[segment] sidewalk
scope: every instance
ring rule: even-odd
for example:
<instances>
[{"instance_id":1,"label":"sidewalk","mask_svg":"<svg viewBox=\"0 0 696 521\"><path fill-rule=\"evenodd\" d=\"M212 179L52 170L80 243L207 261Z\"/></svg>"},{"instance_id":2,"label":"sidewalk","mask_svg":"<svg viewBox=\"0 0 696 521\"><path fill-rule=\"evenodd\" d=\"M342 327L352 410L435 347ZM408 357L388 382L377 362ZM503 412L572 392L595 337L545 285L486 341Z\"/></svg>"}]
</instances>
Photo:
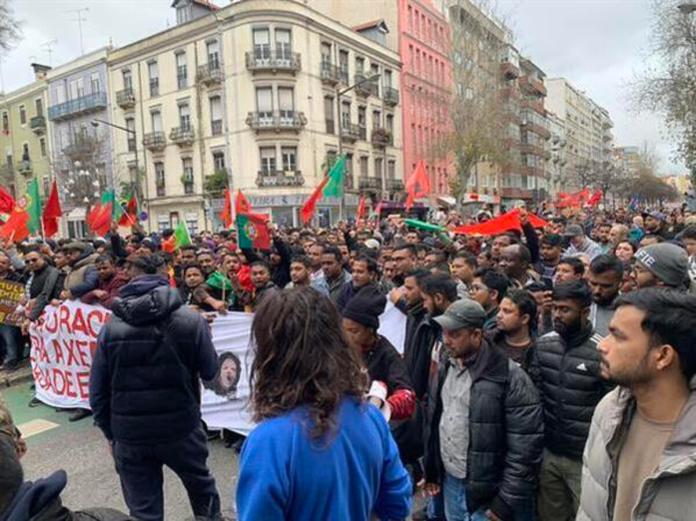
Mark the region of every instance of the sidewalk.
<instances>
[{"instance_id":1,"label":"sidewalk","mask_svg":"<svg viewBox=\"0 0 696 521\"><path fill-rule=\"evenodd\" d=\"M32 380L31 367L28 359L21 362L19 368L13 371L10 371L0 368L0 387L9 387L16 384Z\"/></svg>"}]
</instances>

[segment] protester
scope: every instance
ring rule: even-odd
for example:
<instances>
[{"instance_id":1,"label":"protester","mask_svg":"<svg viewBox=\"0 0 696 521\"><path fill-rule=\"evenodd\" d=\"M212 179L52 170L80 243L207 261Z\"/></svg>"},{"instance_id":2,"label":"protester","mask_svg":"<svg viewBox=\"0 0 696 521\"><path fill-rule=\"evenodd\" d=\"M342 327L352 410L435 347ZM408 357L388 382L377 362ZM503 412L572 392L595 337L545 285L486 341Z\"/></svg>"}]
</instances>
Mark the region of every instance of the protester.
<instances>
[{"instance_id":1,"label":"protester","mask_svg":"<svg viewBox=\"0 0 696 521\"><path fill-rule=\"evenodd\" d=\"M251 264L251 282L253 286L253 292L245 294L249 297L245 300L246 305L252 310L256 309L264 299L274 295L278 290L271 278L271 271L269 266L265 261L257 260Z\"/></svg>"},{"instance_id":2,"label":"protester","mask_svg":"<svg viewBox=\"0 0 696 521\"><path fill-rule=\"evenodd\" d=\"M618 296L622 285L624 272L622 263L617 258L610 255L600 255L593 260L590 266L588 281L594 300L590 313L590 320L596 334L604 338L609 333L609 324L614 313L613 303Z\"/></svg>"},{"instance_id":3,"label":"protester","mask_svg":"<svg viewBox=\"0 0 696 521\"><path fill-rule=\"evenodd\" d=\"M291 280L285 287L285 289L290 289L294 287L309 286L311 282L311 259L305 255L296 255L292 257L290 265L290 276Z\"/></svg>"},{"instance_id":4,"label":"protester","mask_svg":"<svg viewBox=\"0 0 696 521\"><path fill-rule=\"evenodd\" d=\"M335 246L326 246L321 256L321 260L323 276L317 278L312 281L312 287L329 297L336 303L339 299L344 284L352 280L350 274L343 267L343 258L339 249Z\"/></svg>"},{"instance_id":5,"label":"protester","mask_svg":"<svg viewBox=\"0 0 696 521\"><path fill-rule=\"evenodd\" d=\"M474 280L472 284L471 298L480 304L486 313L486 320L484 324L484 331L492 331L497 325L497 316L500 304L510 286L509 279L504 275L492 269L479 269L475 274Z\"/></svg>"},{"instance_id":6,"label":"protester","mask_svg":"<svg viewBox=\"0 0 696 521\"><path fill-rule=\"evenodd\" d=\"M619 385L597 405L585 449L580 506L577 521L652 519L691 520L696 509L696 461L693 442L696 432L696 397L694 376L696 372L696 352L693 347L693 336L696 329L696 297L672 290L646 288L619 298L608 336L599 343L602 376Z\"/></svg>"},{"instance_id":7,"label":"protester","mask_svg":"<svg viewBox=\"0 0 696 521\"><path fill-rule=\"evenodd\" d=\"M539 274L529 267L532 262L532 258L529 249L520 243L503 248L499 262L499 269L506 274L513 287L523 288L531 284L539 279Z\"/></svg>"},{"instance_id":8,"label":"protester","mask_svg":"<svg viewBox=\"0 0 696 521\"><path fill-rule=\"evenodd\" d=\"M189 264L184 267L182 273L185 285L180 293L184 303L195 308L203 312L223 311L227 308L224 301L216 299L212 296L208 286L205 281L205 271L199 264ZM131 256L128 260L132 260L136 257Z\"/></svg>"},{"instance_id":9,"label":"protester","mask_svg":"<svg viewBox=\"0 0 696 521\"><path fill-rule=\"evenodd\" d=\"M447 357L438 370L434 413L427 443L426 460L426 491L430 494L443 493L445 514L447 521L467 521L472 518L505 519L533 519L537 469L540 461L543 442L543 414L537 391L529 378L519 366L507 360L502 352L490 346L482 333L486 315L479 303L466 299L451 304L443 314L434 319L442 328Z\"/></svg>"},{"instance_id":10,"label":"protester","mask_svg":"<svg viewBox=\"0 0 696 521\"><path fill-rule=\"evenodd\" d=\"M554 285L560 283L583 279L585 272L585 266L582 260L577 257L565 257L561 258L557 266L554 281Z\"/></svg>"},{"instance_id":11,"label":"protester","mask_svg":"<svg viewBox=\"0 0 696 521\"><path fill-rule=\"evenodd\" d=\"M552 286L558 264L559 264L563 251L562 244L562 236L555 234L545 234L540 241L541 246L540 251L540 260L536 263L535 268L540 275L542 281L546 281L548 288Z\"/></svg>"},{"instance_id":12,"label":"protester","mask_svg":"<svg viewBox=\"0 0 696 521\"><path fill-rule=\"evenodd\" d=\"M502 351L512 360L521 365L523 369L527 369L535 341L537 316L537 303L527 290L512 289L507 292L500 305L496 320L497 328L490 333L488 338L491 344Z\"/></svg>"},{"instance_id":13,"label":"protester","mask_svg":"<svg viewBox=\"0 0 696 521\"><path fill-rule=\"evenodd\" d=\"M107 254L96 257L95 264L99 280L96 288L87 293L82 296L81 301L87 304L99 304L110 309L114 299L118 296L121 287L125 285L128 281L127 275L122 271L116 268L114 258Z\"/></svg>"},{"instance_id":14,"label":"protester","mask_svg":"<svg viewBox=\"0 0 696 521\"><path fill-rule=\"evenodd\" d=\"M375 406L364 406L366 386L359 354L347 346L341 331L339 314L330 300L307 288L296 288L275 295L262 303L252 325L255 354L251 370L253 384L251 402L255 421L260 422L248 437L241 454L236 498L239 521L325 519L368 520L373 512L381 519L402 519L410 515L411 485L384 417Z\"/></svg>"},{"instance_id":15,"label":"protester","mask_svg":"<svg viewBox=\"0 0 696 521\"><path fill-rule=\"evenodd\" d=\"M555 330L539 338L530 360L529 371L541 395L545 421L545 436L543 461L540 473L538 508L540 521L569 521L575 518L578 508L583 449L586 441L594 408L607 391L609 386L601 379L599 372L600 359L597 350L597 341L589 317L592 293L584 281L572 281L559 284L553 289L553 326Z\"/></svg>"},{"instance_id":16,"label":"protester","mask_svg":"<svg viewBox=\"0 0 696 521\"><path fill-rule=\"evenodd\" d=\"M563 235L570 240L570 245L563 254L569 257L576 256L581 253L585 253L590 257L590 261L594 259L597 255L603 254L602 248L597 243L586 237L585 233L581 226L574 224L572 224L567 226Z\"/></svg>"},{"instance_id":17,"label":"protester","mask_svg":"<svg viewBox=\"0 0 696 521\"><path fill-rule=\"evenodd\" d=\"M22 340L21 329L13 325L2 323L0 326L0 366L6 370L13 371L17 369L18 363L23 357L23 344ZM0 281L11 282L21 284L26 283L26 278L22 273L18 273L12 266L11 257L6 253L0 250Z\"/></svg>"},{"instance_id":18,"label":"protester","mask_svg":"<svg viewBox=\"0 0 696 521\"><path fill-rule=\"evenodd\" d=\"M379 292L379 289L376 283L379 274L377 261L372 257L365 255L359 255L352 263L351 280L345 283L342 288L336 303L341 312L356 294L365 288L369 286Z\"/></svg>"},{"instance_id":19,"label":"protester","mask_svg":"<svg viewBox=\"0 0 696 521\"><path fill-rule=\"evenodd\" d=\"M23 331L27 330L29 323L38 319L47 305L53 300L58 299L63 289L63 279L59 271L48 263L45 256L41 253L37 247L30 247L24 255L24 260L27 266L29 273L26 284L26 297L22 304L26 307L26 319L23 325Z\"/></svg>"},{"instance_id":20,"label":"protester","mask_svg":"<svg viewBox=\"0 0 696 521\"><path fill-rule=\"evenodd\" d=\"M667 287L686 291L690 285L688 256L684 248L668 243L664 243L643 247L636 252L634 257L635 263L632 276L639 289L651 287Z\"/></svg>"},{"instance_id":21,"label":"protester","mask_svg":"<svg viewBox=\"0 0 696 521\"><path fill-rule=\"evenodd\" d=\"M94 263L98 256L91 245L75 241L68 244L64 249L68 260L69 266L67 274L64 281L64 289L61 295L61 299L78 299L90 291L96 289L99 279L97 271Z\"/></svg>"},{"instance_id":22,"label":"protester","mask_svg":"<svg viewBox=\"0 0 696 521\"><path fill-rule=\"evenodd\" d=\"M404 277L416 267L416 248L411 244L404 244L396 246L392 255L392 259L395 264L395 272L392 278L393 281L396 286L401 286L404 282Z\"/></svg>"},{"instance_id":23,"label":"protester","mask_svg":"<svg viewBox=\"0 0 696 521\"><path fill-rule=\"evenodd\" d=\"M210 380L215 376L217 369L217 356L211 340L209 328L203 317L184 306L176 290L170 287L166 277L157 273L164 262L157 256L130 256L127 267L131 280L122 290L112 307L112 320L104 325L93 358L90 381L90 403L96 423L103 432L113 454L126 502L132 516L144 521L163 519L163 479L162 468L165 464L180 477L187 491L194 515L212 519L220 518L220 500L214 480L206 465L208 454L206 435L201 423L199 378Z\"/></svg>"}]
</instances>

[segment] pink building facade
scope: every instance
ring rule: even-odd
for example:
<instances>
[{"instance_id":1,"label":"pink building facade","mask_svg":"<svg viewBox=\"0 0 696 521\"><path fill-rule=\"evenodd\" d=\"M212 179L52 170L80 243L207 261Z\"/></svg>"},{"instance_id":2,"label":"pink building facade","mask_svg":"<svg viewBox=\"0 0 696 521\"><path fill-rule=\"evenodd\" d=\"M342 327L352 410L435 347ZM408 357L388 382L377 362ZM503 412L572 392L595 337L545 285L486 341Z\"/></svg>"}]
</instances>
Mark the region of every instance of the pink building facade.
<instances>
[{"instance_id":1,"label":"pink building facade","mask_svg":"<svg viewBox=\"0 0 696 521\"><path fill-rule=\"evenodd\" d=\"M425 160L433 195L446 195L449 191L448 177L455 174L454 166L442 149L442 139L451 130L451 120L449 116L453 85L452 77L450 31L447 21L431 0L397 0L398 12L399 53L403 63L401 75L403 120L404 178L408 178L420 159Z\"/></svg>"}]
</instances>

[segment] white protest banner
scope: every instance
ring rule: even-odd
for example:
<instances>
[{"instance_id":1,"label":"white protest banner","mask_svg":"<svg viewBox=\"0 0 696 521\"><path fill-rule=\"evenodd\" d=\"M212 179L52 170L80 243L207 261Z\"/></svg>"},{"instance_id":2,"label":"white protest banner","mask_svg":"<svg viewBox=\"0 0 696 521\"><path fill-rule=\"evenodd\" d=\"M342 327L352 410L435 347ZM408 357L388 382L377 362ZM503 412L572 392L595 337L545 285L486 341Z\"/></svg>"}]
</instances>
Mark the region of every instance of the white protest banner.
<instances>
[{"instance_id":1,"label":"white protest banner","mask_svg":"<svg viewBox=\"0 0 696 521\"><path fill-rule=\"evenodd\" d=\"M378 333L388 339L396 349L399 354L403 355L404 351L407 318L405 314L393 305L392 301L388 301L385 310L380 317L380 326Z\"/></svg>"},{"instance_id":2,"label":"white protest banner","mask_svg":"<svg viewBox=\"0 0 696 521\"><path fill-rule=\"evenodd\" d=\"M89 382L92 360L92 355L96 348L97 337L111 313L105 308L83 304L77 301L66 301L58 306L48 306L41 317L31 325L29 332L31 343L30 357L37 398L48 405L63 408L78 408L89 409Z\"/></svg>"}]
</instances>

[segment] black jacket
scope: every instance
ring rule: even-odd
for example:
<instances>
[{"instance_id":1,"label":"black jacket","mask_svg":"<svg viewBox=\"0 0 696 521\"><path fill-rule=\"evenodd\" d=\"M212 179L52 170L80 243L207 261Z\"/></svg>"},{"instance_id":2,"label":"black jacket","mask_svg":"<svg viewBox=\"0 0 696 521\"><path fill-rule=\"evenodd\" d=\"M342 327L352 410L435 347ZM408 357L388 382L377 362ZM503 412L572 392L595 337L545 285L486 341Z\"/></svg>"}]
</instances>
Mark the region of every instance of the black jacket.
<instances>
[{"instance_id":1,"label":"black jacket","mask_svg":"<svg viewBox=\"0 0 696 521\"><path fill-rule=\"evenodd\" d=\"M273 238L273 246L281 259L279 264L273 267L272 280L275 285L279 288L283 288L291 281L290 272L290 268L292 253L288 245L282 240L278 238Z\"/></svg>"},{"instance_id":2,"label":"black jacket","mask_svg":"<svg viewBox=\"0 0 696 521\"><path fill-rule=\"evenodd\" d=\"M441 327L426 313L416 327L409 341L405 343L404 355L404 359L413 387L416 397L420 400L426 397L428 392L428 384L431 361L432 350L435 343L441 336Z\"/></svg>"},{"instance_id":3,"label":"black jacket","mask_svg":"<svg viewBox=\"0 0 696 521\"><path fill-rule=\"evenodd\" d=\"M470 367L471 385L468 427L469 431L469 443L467 458L466 496L469 512L482 507L489 508L504 521L512 519L512 513L527 504L534 495L543 449L543 412L538 393L529 377L522 369L484 339L479 355ZM447 358L438 372L437 390L435 410L426 447L426 481L441 484L445 473L440 454L439 425L443 410L441 395L448 368L453 364Z\"/></svg>"},{"instance_id":4,"label":"black jacket","mask_svg":"<svg viewBox=\"0 0 696 521\"><path fill-rule=\"evenodd\" d=\"M180 440L200 425L199 378L211 380L217 372L217 356L212 343L208 325L202 316L184 306L176 290L170 288L165 276L147 275L137 278L121 289L120 297L114 300L112 319L101 331L93 361L90 382L90 402L96 424L102 429L107 439L130 443L152 444Z\"/></svg>"},{"instance_id":5,"label":"black jacket","mask_svg":"<svg viewBox=\"0 0 696 521\"><path fill-rule=\"evenodd\" d=\"M379 339L374 348L369 351L362 354L363 361L368 370L370 380L380 381L386 384L388 389L388 396L398 389L405 389L412 390L411 382L403 360L392 344L383 336L379 334Z\"/></svg>"},{"instance_id":6,"label":"black jacket","mask_svg":"<svg viewBox=\"0 0 696 521\"><path fill-rule=\"evenodd\" d=\"M46 306L54 299L58 299L63 288L64 275L56 268L47 264L39 271L35 272L30 284L29 291L30 298L35 300L34 305L28 317L32 321L38 319Z\"/></svg>"},{"instance_id":7,"label":"black jacket","mask_svg":"<svg viewBox=\"0 0 696 521\"><path fill-rule=\"evenodd\" d=\"M422 303L422 301L414 305L408 306L405 310L407 316L404 342L404 346L408 346L415 334L420 323L423 319L427 312Z\"/></svg>"},{"instance_id":8,"label":"black jacket","mask_svg":"<svg viewBox=\"0 0 696 521\"><path fill-rule=\"evenodd\" d=\"M555 454L581 461L592 418L596 405L612 386L600 377L600 358L597 348L598 339L594 335L591 325L587 323L583 330L568 340L563 339L557 332L551 332L539 338L530 358L529 372L540 393L544 409L545 425L545 447Z\"/></svg>"}]
</instances>

